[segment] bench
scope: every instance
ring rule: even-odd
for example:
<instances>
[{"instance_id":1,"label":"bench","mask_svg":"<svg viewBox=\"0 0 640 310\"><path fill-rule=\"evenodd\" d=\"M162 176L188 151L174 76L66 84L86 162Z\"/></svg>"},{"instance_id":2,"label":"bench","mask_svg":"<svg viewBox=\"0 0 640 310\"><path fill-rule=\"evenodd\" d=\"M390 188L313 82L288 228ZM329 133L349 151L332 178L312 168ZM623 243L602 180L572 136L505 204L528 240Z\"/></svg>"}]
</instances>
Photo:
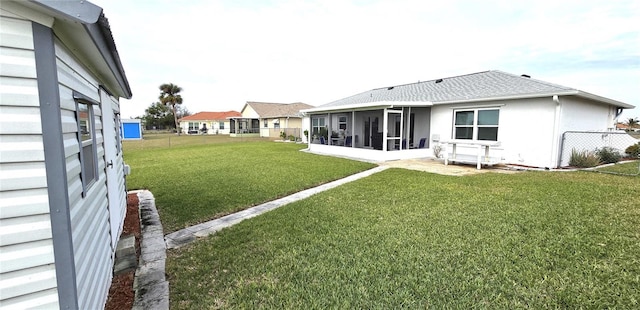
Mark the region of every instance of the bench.
<instances>
[{"instance_id":1,"label":"bench","mask_svg":"<svg viewBox=\"0 0 640 310\"><path fill-rule=\"evenodd\" d=\"M446 145L444 157L445 165L448 165L449 161L476 164L477 169L481 169L482 164L489 165L499 163L499 158L493 157L490 156L490 148L500 146L500 141L468 140L454 139L452 140L445 140L439 141ZM471 155L457 154L457 145L465 145L474 146L477 150L475 156ZM449 145L453 146L452 147L451 157L449 157Z\"/></svg>"}]
</instances>

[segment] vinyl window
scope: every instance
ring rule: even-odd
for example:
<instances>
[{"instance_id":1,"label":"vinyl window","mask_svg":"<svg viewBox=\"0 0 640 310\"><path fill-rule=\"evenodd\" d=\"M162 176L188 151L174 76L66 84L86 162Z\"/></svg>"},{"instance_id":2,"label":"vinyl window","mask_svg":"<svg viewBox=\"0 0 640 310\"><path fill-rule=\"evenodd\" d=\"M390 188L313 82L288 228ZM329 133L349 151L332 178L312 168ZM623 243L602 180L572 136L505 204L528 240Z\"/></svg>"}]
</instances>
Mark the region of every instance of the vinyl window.
<instances>
[{"instance_id":1,"label":"vinyl window","mask_svg":"<svg viewBox=\"0 0 640 310\"><path fill-rule=\"evenodd\" d=\"M81 195L85 197L88 190L96 181L98 178L97 151L95 125L94 106L99 103L79 93L74 92L74 99L76 104L77 136L80 151L78 156L81 164L81 178L83 190Z\"/></svg>"},{"instance_id":2,"label":"vinyl window","mask_svg":"<svg viewBox=\"0 0 640 310\"><path fill-rule=\"evenodd\" d=\"M458 110L454 111L454 138L457 139L496 141L498 140L499 116L499 109L471 109L469 110Z\"/></svg>"}]
</instances>

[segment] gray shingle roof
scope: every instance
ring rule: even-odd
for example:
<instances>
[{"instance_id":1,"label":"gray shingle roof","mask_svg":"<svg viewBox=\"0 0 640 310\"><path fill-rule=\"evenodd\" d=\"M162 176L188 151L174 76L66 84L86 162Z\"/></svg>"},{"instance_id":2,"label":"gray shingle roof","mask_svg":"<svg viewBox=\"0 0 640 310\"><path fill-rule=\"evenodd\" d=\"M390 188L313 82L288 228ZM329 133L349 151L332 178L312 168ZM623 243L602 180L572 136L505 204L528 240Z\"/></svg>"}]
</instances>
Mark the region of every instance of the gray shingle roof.
<instances>
[{"instance_id":1,"label":"gray shingle roof","mask_svg":"<svg viewBox=\"0 0 640 310\"><path fill-rule=\"evenodd\" d=\"M331 107L367 103L391 101L418 102L430 102L434 104L488 98L511 97L564 93L578 90L559 85L498 71L487 71L471 74L434 80L374 89L367 91L320 106L319 108Z\"/></svg>"},{"instance_id":2,"label":"gray shingle roof","mask_svg":"<svg viewBox=\"0 0 640 310\"><path fill-rule=\"evenodd\" d=\"M261 118L291 117L302 117L300 110L306 109L313 108L311 105L299 102L290 104L278 103L254 102L247 102L246 104L252 108Z\"/></svg>"}]
</instances>

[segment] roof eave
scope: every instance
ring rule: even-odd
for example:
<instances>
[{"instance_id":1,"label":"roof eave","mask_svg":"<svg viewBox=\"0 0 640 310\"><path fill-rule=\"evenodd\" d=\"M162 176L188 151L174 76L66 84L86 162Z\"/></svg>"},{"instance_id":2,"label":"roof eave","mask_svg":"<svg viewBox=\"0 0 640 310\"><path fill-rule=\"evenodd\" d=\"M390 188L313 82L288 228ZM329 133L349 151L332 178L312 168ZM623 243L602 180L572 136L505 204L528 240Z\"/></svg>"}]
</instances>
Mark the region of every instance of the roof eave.
<instances>
[{"instance_id":1,"label":"roof eave","mask_svg":"<svg viewBox=\"0 0 640 310\"><path fill-rule=\"evenodd\" d=\"M635 108L635 106L622 102L604 97L585 92L579 90L577 96L593 100L607 103L607 104L626 109L631 109Z\"/></svg>"},{"instance_id":2,"label":"roof eave","mask_svg":"<svg viewBox=\"0 0 640 310\"><path fill-rule=\"evenodd\" d=\"M395 106L412 107L419 107L432 106L434 103L427 101L378 101L376 102L372 102L351 104L328 107L319 107L301 110L300 112L304 114L314 114L326 112L340 112L354 110L364 110L379 109L390 108Z\"/></svg>"},{"instance_id":3,"label":"roof eave","mask_svg":"<svg viewBox=\"0 0 640 310\"><path fill-rule=\"evenodd\" d=\"M72 29L74 23L81 24L85 31L86 36L82 36L75 33L67 35L66 37L78 42L78 45L83 45L87 41L91 41L100 55L99 59L90 53L88 57L94 61L99 60L104 68L110 73L110 89L117 91L115 95L128 99L132 97L131 89L126 77L120 58L116 49L111 30L103 14L102 8L87 1L62 1L40 0L30 0L30 2L45 10L56 18L59 22L69 24L68 28L61 29Z\"/></svg>"}]
</instances>

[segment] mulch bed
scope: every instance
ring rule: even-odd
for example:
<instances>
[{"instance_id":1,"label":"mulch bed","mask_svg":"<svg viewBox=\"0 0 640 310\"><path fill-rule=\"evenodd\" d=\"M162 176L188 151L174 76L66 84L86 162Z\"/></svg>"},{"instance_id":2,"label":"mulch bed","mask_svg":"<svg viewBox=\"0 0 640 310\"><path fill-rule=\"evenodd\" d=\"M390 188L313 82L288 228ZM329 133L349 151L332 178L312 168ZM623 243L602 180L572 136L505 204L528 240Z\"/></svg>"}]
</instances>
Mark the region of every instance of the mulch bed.
<instances>
[{"instance_id":1,"label":"mulch bed","mask_svg":"<svg viewBox=\"0 0 640 310\"><path fill-rule=\"evenodd\" d=\"M133 305L134 297L133 285L135 273L135 268L134 268L114 276L112 282L109 292L109 294L105 308L107 310L112 310L131 309ZM127 199L127 210L121 237L133 234L135 237L135 244L136 254L139 260L140 250L139 242L140 244L141 233L139 215L138 199L137 194L128 194Z\"/></svg>"}]
</instances>

